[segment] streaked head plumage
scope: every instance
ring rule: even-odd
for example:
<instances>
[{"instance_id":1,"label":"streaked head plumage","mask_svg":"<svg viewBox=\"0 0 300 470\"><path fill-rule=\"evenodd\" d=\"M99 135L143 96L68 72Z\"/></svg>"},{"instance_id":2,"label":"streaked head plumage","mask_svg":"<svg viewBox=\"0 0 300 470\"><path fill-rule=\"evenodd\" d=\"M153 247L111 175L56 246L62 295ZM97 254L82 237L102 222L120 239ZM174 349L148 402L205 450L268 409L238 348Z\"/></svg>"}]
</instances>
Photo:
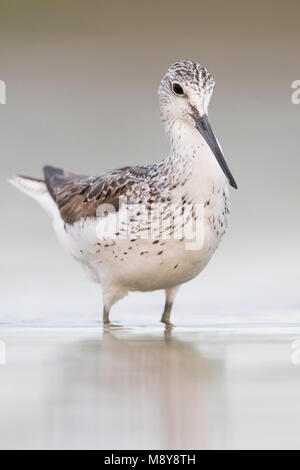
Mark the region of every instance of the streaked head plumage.
<instances>
[{"instance_id":1,"label":"streaked head plumage","mask_svg":"<svg viewBox=\"0 0 300 470\"><path fill-rule=\"evenodd\" d=\"M159 94L161 113L161 119L165 124L168 131L176 119L191 120L190 115L192 114L201 116L207 114L209 102L215 87L215 81L206 68L196 62L188 61L178 61L171 66L162 80L159 89Z\"/></svg>"},{"instance_id":2,"label":"streaked head plumage","mask_svg":"<svg viewBox=\"0 0 300 470\"><path fill-rule=\"evenodd\" d=\"M180 61L172 65L163 79L160 86L159 91L161 118L165 125L167 132L170 133L173 128L177 129L182 126L175 126L175 123L183 121L186 124L195 128L200 134L216 158L221 168L228 179L229 183L235 188L237 188L236 182L224 158L222 150L213 132L208 119L208 106L215 87L215 81L206 68L199 64L191 61Z\"/></svg>"}]
</instances>

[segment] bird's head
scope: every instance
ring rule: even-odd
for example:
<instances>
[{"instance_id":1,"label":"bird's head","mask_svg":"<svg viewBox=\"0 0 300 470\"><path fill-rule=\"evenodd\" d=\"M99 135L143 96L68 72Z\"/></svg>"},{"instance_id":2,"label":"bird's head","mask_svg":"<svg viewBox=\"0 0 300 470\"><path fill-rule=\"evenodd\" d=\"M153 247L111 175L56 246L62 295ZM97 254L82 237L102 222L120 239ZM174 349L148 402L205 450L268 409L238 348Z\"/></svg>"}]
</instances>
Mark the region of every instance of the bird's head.
<instances>
[{"instance_id":1,"label":"bird's head","mask_svg":"<svg viewBox=\"0 0 300 470\"><path fill-rule=\"evenodd\" d=\"M162 80L159 89L159 94L161 118L166 127L167 132L169 133L176 121L184 121L195 127L201 134L211 149L218 161L230 184L237 189L237 185L226 163L221 149L209 123L208 118L208 106L215 87L215 82L213 78L205 68L199 64L191 61L179 61L172 65Z\"/></svg>"}]
</instances>

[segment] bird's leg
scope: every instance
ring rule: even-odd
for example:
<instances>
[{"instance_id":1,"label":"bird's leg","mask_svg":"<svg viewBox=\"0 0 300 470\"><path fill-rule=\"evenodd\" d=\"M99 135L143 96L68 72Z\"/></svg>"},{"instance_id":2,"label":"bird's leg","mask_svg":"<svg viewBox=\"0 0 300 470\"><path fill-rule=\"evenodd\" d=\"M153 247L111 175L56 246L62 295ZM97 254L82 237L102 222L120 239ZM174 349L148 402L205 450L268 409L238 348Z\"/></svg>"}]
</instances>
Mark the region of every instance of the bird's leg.
<instances>
[{"instance_id":1,"label":"bird's leg","mask_svg":"<svg viewBox=\"0 0 300 470\"><path fill-rule=\"evenodd\" d=\"M161 322L171 326L170 320L170 316L172 309L173 304L172 303L168 303L167 299L166 301L164 311L161 320Z\"/></svg>"},{"instance_id":2,"label":"bird's leg","mask_svg":"<svg viewBox=\"0 0 300 470\"><path fill-rule=\"evenodd\" d=\"M110 291L107 289L103 289L103 325L106 326L110 324L109 316L111 308L114 302L114 300L112 296L110 295Z\"/></svg>"},{"instance_id":3,"label":"bird's leg","mask_svg":"<svg viewBox=\"0 0 300 470\"><path fill-rule=\"evenodd\" d=\"M173 305L175 298L180 286L177 286L177 287L166 289L166 298L165 307L161 320L161 322L166 324L168 326L173 326L170 322L170 317Z\"/></svg>"},{"instance_id":4,"label":"bird's leg","mask_svg":"<svg viewBox=\"0 0 300 470\"><path fill-rule=\"evenodd\" d=\"M103 323L104 325L108 325L110 323L109 318L109 310L104 304L103 313Z\"/></svg>"},{"instance_id":5,"label":"bird's leg","mask_svg":"<svg viewBox=\"0 0 300 470\"><path fill-rule=\"evenodd\" d=\"M106 326L115 326L117 325L112 325L109 319L110 310L115 303L127 293L122 290L114 287L108 286L103 287L103 306L104 304L103 311L103 325Z\"/></svg>"}]
</instances>

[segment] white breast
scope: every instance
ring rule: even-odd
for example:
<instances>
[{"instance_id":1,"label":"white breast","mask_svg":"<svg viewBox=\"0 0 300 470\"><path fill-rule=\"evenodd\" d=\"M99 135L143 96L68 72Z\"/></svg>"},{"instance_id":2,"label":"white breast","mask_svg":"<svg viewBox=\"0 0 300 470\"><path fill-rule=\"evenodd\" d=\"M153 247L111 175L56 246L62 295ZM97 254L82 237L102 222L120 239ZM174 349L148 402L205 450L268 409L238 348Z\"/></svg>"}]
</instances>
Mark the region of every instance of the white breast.
<instances>
[{"instance_id":1,"label":"white breast","mask_svg":"<svg viewBox=\"0 0 300 470\"><path fill-rule=\"evenodd\" d=\"M167 218L157 237L137 229L140 225L138 213L143 215L143 210L137 206L134 213L125 217L126 207L119 212L100 219L91 218L79 221L72 225L65 225L59 216L55 220L55 229L59 239L74 257L82 264L89 268L93 279L105 285L118 285L125 291L137 290L144 291L169 288L184 283L198 275L205 267L214 253L227 228L229 212L229 192L226 180L214 156L204 140L194 128L181 123L174 130L172 153L165 163L169 168L171 185L161 195L162 199L169 198L173 207L165 210L163 204L159 214L163 219L170 211L171 217L176 213L176 207L181 211L182 204L193 209L197 207L199 211L195 221L200 229L200 246L198 238L190 239L184 234L175 238L175 233L182 223L176 220L171 221L175 227L171 236L166 238L170 222ZM143 198L139 193L138 198Z\"/></svg>"}]
</instances>

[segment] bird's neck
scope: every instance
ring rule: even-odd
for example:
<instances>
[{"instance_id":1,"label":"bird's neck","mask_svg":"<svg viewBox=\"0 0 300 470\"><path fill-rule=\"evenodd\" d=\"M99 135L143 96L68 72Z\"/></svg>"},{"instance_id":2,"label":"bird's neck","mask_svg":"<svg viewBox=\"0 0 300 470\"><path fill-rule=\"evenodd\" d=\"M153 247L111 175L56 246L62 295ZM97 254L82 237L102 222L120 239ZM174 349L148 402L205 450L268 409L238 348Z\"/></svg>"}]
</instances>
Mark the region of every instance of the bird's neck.
<instances>
[{"instance_id":1,"label":"bird's neck","mask_svg":"<svg viewBox=\"0 0 300 470\"><path fill-rule=\"evenodd\" d=\"M218 186L227 186L227 181L214 155L201 134L197 131L193 125L185 121L177 120L173 125L169 133L171 147L169 156L167 157L166 162L174 176L179 175L182 180L187 180L189 185L204 194L210 193L213 187Z\"/></svg>"}]
</instances>

